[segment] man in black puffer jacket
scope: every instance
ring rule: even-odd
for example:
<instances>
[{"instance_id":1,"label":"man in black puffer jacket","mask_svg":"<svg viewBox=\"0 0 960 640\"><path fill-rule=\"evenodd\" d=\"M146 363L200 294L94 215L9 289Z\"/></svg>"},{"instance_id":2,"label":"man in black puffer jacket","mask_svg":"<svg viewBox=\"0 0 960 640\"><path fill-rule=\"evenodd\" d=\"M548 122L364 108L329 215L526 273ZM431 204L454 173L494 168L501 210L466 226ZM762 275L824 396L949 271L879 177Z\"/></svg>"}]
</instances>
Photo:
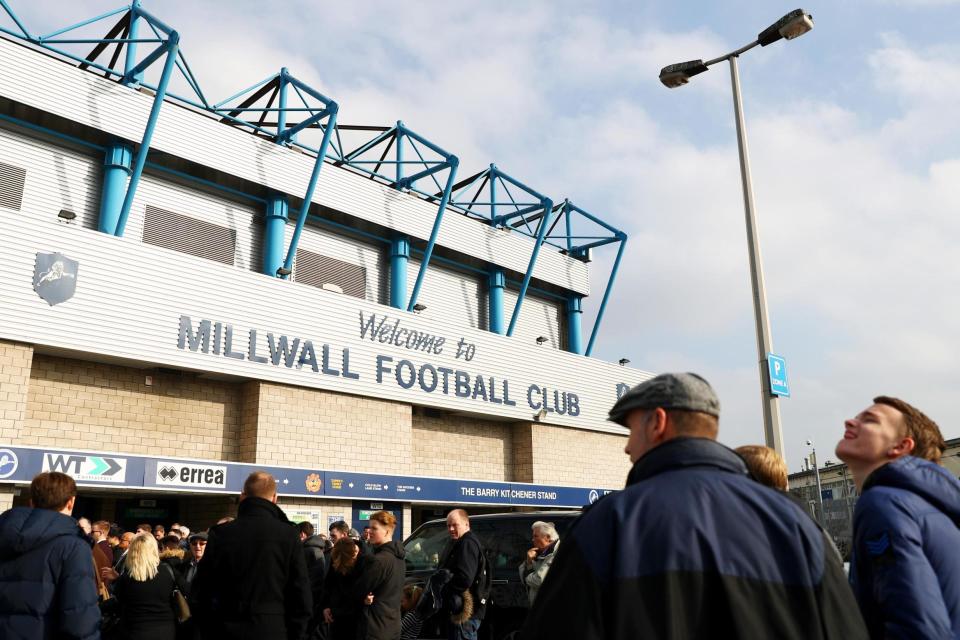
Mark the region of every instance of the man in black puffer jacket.
<instances>
[{"instance_id":1,"label":"man in black puffer jacket","mask_svg":"<svg viewBox=\"0 0 960 640\"><path fill-rule=\"evenodd\" d=\"M77 522L71 517L76 495L76 483L62 472L40 473L30 484L31 507L16 507L0 514L0 638L40 640L66 638L99 640L100 617L91 548Z\"/></svg>"},{"instance_id":2,"label":"man in black puffer jacket","mask_svg":"<svg viewBox=\"0 0 960 640\"><path fill-rule=\"evenodd\" d=\"M208 638L300 640L304 636L312 611L312 597L298 529L290 522L276 504L277 494L276 480L266 472L259 471L251 474L245 482L236 520L212 527L208 533L208 541L202 562L198 564L191 595L196 604L198 623Z\"/></svg>"}]
</instances>

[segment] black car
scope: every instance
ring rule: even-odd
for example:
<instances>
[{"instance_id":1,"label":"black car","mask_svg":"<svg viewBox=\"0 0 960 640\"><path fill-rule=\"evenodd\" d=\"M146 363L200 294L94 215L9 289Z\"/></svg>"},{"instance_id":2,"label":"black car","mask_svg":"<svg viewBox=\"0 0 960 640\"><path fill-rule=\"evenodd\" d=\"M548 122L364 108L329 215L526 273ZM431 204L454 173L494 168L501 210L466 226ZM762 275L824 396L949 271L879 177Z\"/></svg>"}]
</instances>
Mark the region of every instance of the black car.
<instances>
[{"instance_id":1,"label":"black car","mask_svg":"<svg viewBox=\"0 0 960 640\"><path fill-rule=\"evenodd\" d=\"M521 627L529 607L526 590L520 579L519 568L532 544L532 524L541 521L553 523L562 539L573 520L580 515L580 511L550 511L476 515L470 517L471 530L479 537L492 571L493 585L491 596L480 631L480 639L500 640ZM422 584L432 575L451 540L446 528L446 521L438 519L424 523L404 542L407 582ZM432 624L426 624L421 638L435 637L428 629Z\"/></svg>"}]
</instances>

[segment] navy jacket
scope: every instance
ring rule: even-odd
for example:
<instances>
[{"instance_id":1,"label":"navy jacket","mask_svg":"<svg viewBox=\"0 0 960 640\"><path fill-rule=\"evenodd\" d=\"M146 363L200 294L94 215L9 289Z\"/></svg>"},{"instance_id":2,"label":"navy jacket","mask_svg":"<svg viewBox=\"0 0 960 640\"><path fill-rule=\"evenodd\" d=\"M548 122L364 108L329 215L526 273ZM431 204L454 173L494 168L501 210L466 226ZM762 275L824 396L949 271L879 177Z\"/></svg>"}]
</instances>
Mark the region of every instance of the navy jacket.
<instances>
[{"instance_id":1,"label":"navy jacket","mask_svg":"<svg viewBox=\"0 0 960 640\"><path fill-rule=\"evenodd\" d=\"M867 479L854 513L854 542L850 580L872 638L960 638L960 493L960 483L943 467L913 456L905 456L877 469Z\"/></svg>"},{"instance_id":2,"label":"navy jacket","mask_svg":"<svg viewBox=\"0 0 960 640\"><path fill-rule=\"evenodd\" d=\"M750 479L742 459L726 447L706 438L675 438L655 448L638 460L629 474L626 489L604 497L583 513L564 539L523 628L523 639L575 638L585 640L632 638L776 638L780 639L867 638L838 558L830 551L818 526L786 495L768 488Z\"/></svg>"},{"instance_id":3,"label":"navy jacket","mask_svg":"<svg viewBox=\"0 0 960 640\"><path fill-rule=\"evenodd\" d=\"M16 507L0 514L0 638L42 640L58 638L98 639L100 619L91 547L73 518L51 510Z\"/></svg>"}]
</instances>

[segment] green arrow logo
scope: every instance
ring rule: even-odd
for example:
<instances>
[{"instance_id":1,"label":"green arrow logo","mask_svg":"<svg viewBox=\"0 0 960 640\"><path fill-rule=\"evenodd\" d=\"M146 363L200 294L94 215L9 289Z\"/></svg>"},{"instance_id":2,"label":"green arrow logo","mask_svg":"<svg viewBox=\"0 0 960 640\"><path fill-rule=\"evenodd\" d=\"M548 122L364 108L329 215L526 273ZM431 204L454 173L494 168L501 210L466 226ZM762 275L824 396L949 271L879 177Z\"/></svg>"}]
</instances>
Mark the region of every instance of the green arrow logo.
<instances>
[{"instance_id":1,"label":"green arrow logo","mask_svg":"<svg viewBox=\"0 0 960 640\"><path fill-rule=\"evenodd\" d=\"M96 457L88 457L88 460L95 464L95 468L94 468L87 473L90 475L100 475L110 467L102 458Z\"/></svg>"}]
</instances>

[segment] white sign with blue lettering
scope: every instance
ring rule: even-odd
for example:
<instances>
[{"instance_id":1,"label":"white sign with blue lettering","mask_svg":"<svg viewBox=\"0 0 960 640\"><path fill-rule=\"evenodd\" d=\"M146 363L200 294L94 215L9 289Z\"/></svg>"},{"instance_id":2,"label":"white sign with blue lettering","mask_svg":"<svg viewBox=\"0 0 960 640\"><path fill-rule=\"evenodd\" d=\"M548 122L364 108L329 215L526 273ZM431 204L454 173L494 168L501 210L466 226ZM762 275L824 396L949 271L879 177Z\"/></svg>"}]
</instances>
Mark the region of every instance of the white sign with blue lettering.
<instances>
[{"instance_id":1,"label":"white sign with blue lettering","mask_svg":"<svg viewBox=\"0 0 960 640\"><path fill-rule=\"evenodd\" d=\"M161 366L318 389L517 421L539 420L547 424L623 434L624 428L607 420L607 412L625 390L652 376L648 373L538 345L533 339L510 338L447 318L429 318L365 300L275 278L91 230L0 211L0 339L30 344L57 352L90 354L91 359L121 360L139 366ZM42 300L33 287L38 254L68 256L80 266L65 264L63 273L83 271L69 300L65 289ZM122 472L106 461L89 461L77 473L111 482ZM172 485L176 479L169 472L161 481ZM49 265L39 272L38 280L55 268Z\"/></svg>"},{"instance_id":2,"label":"white sign with blue lettering","mask_svg":"<svg viewBox=\"0 0 960 640\"><path fill-rule=\"evenodd\" d=\"M779 356L772 354L767 354L769 377L771 393L773 395L785 397L790 397L789 387L788 383L785 359Z\"/></svg>"}]
</instances>

